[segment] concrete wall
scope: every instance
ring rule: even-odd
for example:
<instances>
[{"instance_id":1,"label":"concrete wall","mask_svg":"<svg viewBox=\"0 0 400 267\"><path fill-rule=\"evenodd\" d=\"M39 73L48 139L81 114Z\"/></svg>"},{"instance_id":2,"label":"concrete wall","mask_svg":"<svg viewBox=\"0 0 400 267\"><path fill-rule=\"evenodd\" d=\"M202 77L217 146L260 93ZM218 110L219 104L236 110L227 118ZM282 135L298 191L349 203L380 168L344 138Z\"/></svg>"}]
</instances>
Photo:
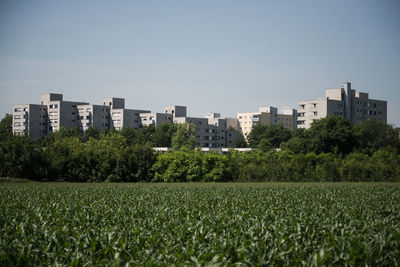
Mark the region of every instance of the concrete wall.
<instances>
[{"instance_id":1,"label":"concrete wall","mask_svg":"<svg viewBox=\"0 0 400 267\"><path fill-rule=\"evenodd\" d=\"M141 125L142 126L147 126L151 125L158 126L164 123L173 123L173 116L172 114L162 113L140 113Z\"/></svg>"},{"instance_id":2,"label":"concrete wall","mask_svg":"<svg viewBox=\"0 0 400 267\"><path fill-rule=\"evenodd\" d=\"M35 139L44 137L47 133L47 107L43 105L29 104L24 104L20 105L14 105L12 114L13 118L12 128L13 134L20 135L26 134Z\"/></svg>"},{"instance_id":3,"label":"concrete wall","mask_svg":"<svg viewBox=\"0 0 400 267\"><path fill-rule=\"evenodd\" d=\"M165 113L170 114L171 114L175 117L186 117L186 114L187 110L186 106L166 106L165 109Z\"/></svg>"},{"instance_id":4,"label":"concrete wall","mask_svg":"<svg viewBox=\"0 0 400 267\"><path fill-rule=\"evenodd\" d=\"M104 106L108 106L111 109L124 109L125 107L125 99L123 98L117 98L113 97L111 98L103 98L102 103Z\"/></svg>"},{"instance_id":5,"label":"concrete wall","mask_svg":"<svg viewBox=\"0 0 400 267\"><path fill-rule=\"evenodd\" d=\"M84 131L91 127L92 127L100 131L105 130L103 129L109 128L109 107L102 105L77 105L78 113L77 120L79 124L80 129Z\"/></svg>"},{"instance_id":6,"label":"concrete wall","mask_svg":"<svg viewBox=\"0 0 400 267\"><path fill-rule=\"evenodd\" d=\"M297 120L298 122L297 127L300 128L310 128L313 121L318 119L325 118L327 115L327 99L313 99L315 100L303 101L299 102L298 116Z\"/></svg>"}]
</instances>

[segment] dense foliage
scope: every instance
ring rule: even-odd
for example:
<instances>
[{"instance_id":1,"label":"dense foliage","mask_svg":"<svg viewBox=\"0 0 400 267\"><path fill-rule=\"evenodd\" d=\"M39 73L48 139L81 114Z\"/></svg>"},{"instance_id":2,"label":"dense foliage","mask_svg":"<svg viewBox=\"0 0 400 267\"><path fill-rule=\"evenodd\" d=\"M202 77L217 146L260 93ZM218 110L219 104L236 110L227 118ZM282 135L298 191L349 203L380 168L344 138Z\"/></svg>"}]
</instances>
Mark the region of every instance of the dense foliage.
<instances>
[{"instance_id":1,"label":"dense foliage","mask_svg":"<svg viewBox=\"0 0 400 267\"><path fill-rule=\"evenodd\" d=\"M110 130L99 132L94 129L89 129L83 133L77 128L67 129L63 128L41 140L31 140L25 137L11 135L10 120L9 115L0 122L0 176L28 178L38 180L92 181L123 181L130 182L145 181L164 182L191 181L372 181L400 181L400 145L399 132L391 126L380 122L368 120L354 127L341 117L330 117L315 122L309 130L299 129L292 132L280 126L255 126L249 137L249 143L258 148L257 151L238 153L233 151L223 155L212 153L202 153L194 148L194 127L189 124L165 124L156 128L152 126L140 129L124 128L120 131ZM172 146L174 150L164 154L158 154L151 148L155 146Z\"/></svg>"},{"instance_id":2,"label":"dense foliage","mask_svg":"<svg viewBox=\"0 0 400 267\"><path fill-rule=\"evenodd\" d=\"M400 189L399 185L327 184L312 185L306 184L176 184L172 185L154 184L57 184L1 184L0 189L0 266L41 266L45 265L98 266L111 265L115 266L158 265L228 265L241 264L253 266L347 266L395 266L399 265L400 245Z\"/></svg>"}]
</instances>

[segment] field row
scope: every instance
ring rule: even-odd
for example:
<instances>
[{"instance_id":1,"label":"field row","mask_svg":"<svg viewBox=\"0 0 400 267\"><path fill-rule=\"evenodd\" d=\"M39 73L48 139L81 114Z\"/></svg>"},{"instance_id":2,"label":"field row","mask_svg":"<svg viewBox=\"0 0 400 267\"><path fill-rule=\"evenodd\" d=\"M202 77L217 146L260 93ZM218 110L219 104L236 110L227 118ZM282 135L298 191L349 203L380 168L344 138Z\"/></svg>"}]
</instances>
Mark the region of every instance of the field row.
<instances>
[{"instance_id":1,"label":"field row","mask_svg":"<svg viewBox=\"0 0 400 267\"><path fill-rule=\"evenodd\" d=\"M400 186L386 184L380 185L283 184L120 184L4 184L0 185L0 266L65 264L70 265L134 265L148 263L160 265L171 264L230 264L241 263L253 265L365 265L399 265L400 245Z\"/></svg>"}]
</instances>

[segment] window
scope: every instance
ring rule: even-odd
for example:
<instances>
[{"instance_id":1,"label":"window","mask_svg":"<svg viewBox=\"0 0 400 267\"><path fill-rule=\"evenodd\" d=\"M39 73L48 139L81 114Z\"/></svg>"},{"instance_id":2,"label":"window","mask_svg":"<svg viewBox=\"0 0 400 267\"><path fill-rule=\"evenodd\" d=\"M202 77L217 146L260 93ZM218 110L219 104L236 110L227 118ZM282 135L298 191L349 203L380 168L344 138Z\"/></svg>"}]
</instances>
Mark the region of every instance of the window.
<instances>
[{"instance_id":1,"label":"window","mask_svg":"<svg viewBox=\"0 0 400 267\"><path fill-rule=\"evenodd\" d=\"M54 109L58 108L58 104L53 104L48 106L50 107L48 108L54 108Z\"/></svg>"},{"instance_id":2,"label":"window","mask_svg":"<svg viewBox=\"0 0 400 267\"><path fill-rule=\"evenodd\" d=\"M15 114L14 119L21 119L21 116L20 115L16 115Z\"/></svg>"},{"instance_id":3,"label":"window","mask_svg":"<svg viewBox=\"0 0 400 267\"><path fill-rule=\"evenodd\" d=\"M317 103L313 103L313 107L316 108L317 107Z\"/></svg>"},{"instance_id":4,"label":"window","mask_svg":"<svg viewBox=\"0 0 400 267\"><path fill-rule=\"evenodd\" d=\"M23 110L20 108L16 108L15 107L14 112L21 112Z\"/></svg>"},{"instance_id":5,"label":"window","mask_svg":"<svg viewBox=\"0 0 400 267\"><path fill-rule=\"evenodd\" d=\"M121 112L112 112L112 116L117 117L121 116Z\"/></svg>"},{"instance_id":6,"label":"window","mask_svg":"<svg viewBox=\"0 0 400 267\"><path fill-rule=\"evenodd\" d=\"M301 104L300 107L300 109L304 109L305 108L305 104Z\"/></svg>"},{"instance_id":7,"label":"window","mask_svg":"<svg viewBox=\"0 0 400 267\"><path fill-rule=\"evenodd\" d=\"M58 112L49 112L49 115L52 116L58 116Z\"/></svg>"},{"instance_id":8,"label":"window","mask_svg":"<svg viewBox=\"0 0 400 267\"><path fill-rule=\"evenodd\" d=\"M313 114L315 116L319 115L318 114L318 112L314 111Z\"/></svg>"},{"instance_id":9,"label":"window","mask_svg":"<svg viewBox=\"0 0 400 267\"><path fill-rule=\"evenodd\" d=\"M21 123L20 122L16 122L15 121L14 126L17 127L21 126Z\"/></svg>"}]
</instances>

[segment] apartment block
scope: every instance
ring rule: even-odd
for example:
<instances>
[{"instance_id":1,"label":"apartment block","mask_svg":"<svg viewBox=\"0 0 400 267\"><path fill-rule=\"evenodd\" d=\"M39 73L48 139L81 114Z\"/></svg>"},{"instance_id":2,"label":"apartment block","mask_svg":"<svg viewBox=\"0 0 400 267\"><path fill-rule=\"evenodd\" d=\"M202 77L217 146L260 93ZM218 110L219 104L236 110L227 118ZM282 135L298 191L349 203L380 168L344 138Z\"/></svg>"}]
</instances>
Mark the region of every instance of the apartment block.
<instances>
[{"instance_id":1,"label":"apartment block","mask_svg":"<svg viewBox=\"0 0 400 267\"><path fill-rule=\"evenodd\" d=\"M153 125L157 127L164 123L173 123L173 116L172 114L162 113L140 113L141 125L138 127L148 126Z\"/></svg>"},{"instance_id":2,"label":"apartment block","mask_svg":"<svg viewBox=\"0 0 400 267\"><path fill-rule=\"evenodd\" d=\"M187 110L186 106L166 106L165 109L165 113L168 114L172 114L174 118L175 117L186 117Z\"/></svg>"},{"instance_id":3,"label":"apartment block","mask_svg":"<svg viewBox=\"0 0 400 267\"><path fill-rule=\"evenodd\" d=\"M141 126L141 119L140 114L145 113L150 113L150 111L146 110L140 110L126 109L120 108L122 109L111 109L110 112L111 115L110 128L115 128L116 130L120 130L124 127L130 127L135 129L139 129Z\"/></svg>"},{"instance_id":4,"label":"apartment block","mask_svg":"<svg viewBox=\"0 0 400 267\"><path fill-rule=\"evenodd\" d=\"M285 108L281 109L275 107L269 106L267 107L260 107L258 112L237 113L237 117L240 128L240 130L245 138L249 135L253 127L253 125L258 124L270 126L271 125L281 125L286 128L294 130L297 125L297 111L294 109Z\"/></svg>"},{"instance_id":5,"label":"apartment block","mask_svg":"<svg viewBox=\"0 0 400 267\"><path fill-rule=\"evenodd\" d=\"M77 105L78 110L77 119L80 129L84 131L91 127L101 131L110 127L110 110L109 106L88 104L88 105Z\"/></svg>"},{"instance_id":6,"label":"apartment block","mask_svg":"<svg viewBox=\"0 0 400 267\"><path fill-rule=\"evenodd\" d=\"M213 121L213 124L209 124L209 118L183 117L174 117L174 123L190 123L194 125L195 129L195 145L199 147L225 147L226 145L225 139L226 135L226 123L223 122L223 118L217 121Z\"/></svg>"},{"instance_id":7,"label":"apartment block","mask_svg":"<svg viewBox=\"0 0 400 267\"><path fill-rule=\"evenodd\" d=\"M13 125L12 123L13 134L17 135L21 135L28 134L30 137L35 139L44 137L47 133L48 126L47 113L47 106L35 104L21 104L19 105L14 105L13 108Z\"/></svg>"},{"instance_id":8,"label":"apartment block","mask_svg":"<svg viewBox=\"0 0 400 267\"><path fill-rule=\"evenodd\" d=\"M58 131L62 127L69 128L81 125L80 118L78 118L78 105L87 105L90 103L83 102L63 101L63 94L56 94L51 93L47 94L41 94L41 105L47 106L48 124L47 132Z\"/></svg>"},{"instance_id":9,"label":"apartment block","mask_svg":"<svg viewBox=\"0 0 400 267\"><path fill-rule=\"evenodd\" d=\"M164 123L192 123L195 127L195 139L197 147L210 148L219 148L232 147L237 139L242 137L242 131L246 136L250 131L254 123L261 123L267 125L281 124L289 128L296 126L296 111L288 109L282 110L272 107L259 108L259 112L247 113L238 113L238 118L221 118L221 113L211 112L202 117L187 117L187 106L165 106L165 113L158 113L147 110L125 108L125 98L104 98L101 105L90 104L85 102L69 101L64 101L62 94L49 93L41 95L41 104L13 105L13 134L27 134L32 138L43 138L46 134L58 130L62 127L69 128L77 126L83 131L92 127L100 131L105 129L114 128L119 131L124 127L130 127L136 129L150 125L159 126Z\"/></svg>"},{"instance_id":10,"label":"apartment block","mask_svg":"<svg viewBox=\"0 0 400 267\"><path fill-rule=\"evenodd\" d=\"M387 123L387 101L370 99L368 93L358 92L351 88L351 82L345 82L347 83L342 83L340 88L329 88L325 90L325 98L316 99L305 101L300 101L299 104L297 124L299 128L310 128L313 121L330 116L341 116L347 118L351 123L356 124L369 119L373 119Z\"/></svg>"}]
</instances>

